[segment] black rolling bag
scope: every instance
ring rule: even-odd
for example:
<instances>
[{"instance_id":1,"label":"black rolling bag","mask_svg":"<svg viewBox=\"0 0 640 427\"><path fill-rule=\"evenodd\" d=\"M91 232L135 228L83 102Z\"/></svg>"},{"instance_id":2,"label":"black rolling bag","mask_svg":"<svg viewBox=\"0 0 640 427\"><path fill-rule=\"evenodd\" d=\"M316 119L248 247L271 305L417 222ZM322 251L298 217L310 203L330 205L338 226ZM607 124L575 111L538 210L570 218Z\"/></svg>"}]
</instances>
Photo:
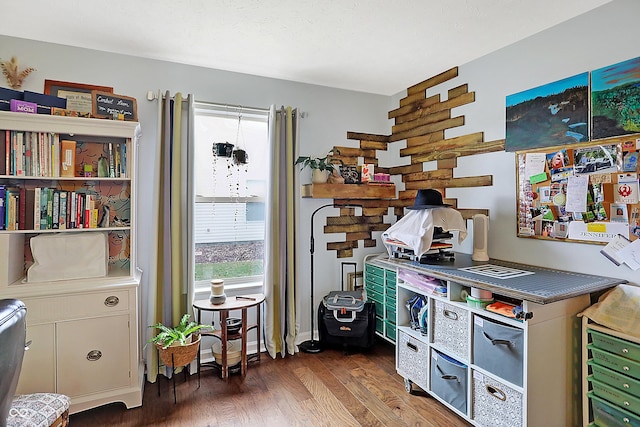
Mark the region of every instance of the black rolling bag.
<instances>
[{"instance_id":1,"label":"black rolling bag","mask_svg":"<svg viewBox=\"0 0 640 427\"><path fill-rule=\"evenodd\" d=\"M334 291L327 294L319 306L318 313L319 339L322 347L340 347L346 350L354 348L363 349L371 348L375 339L375 318L376 314L374 302L365 302L362 295L362 291Z\"/></svg>"}]
</instances>

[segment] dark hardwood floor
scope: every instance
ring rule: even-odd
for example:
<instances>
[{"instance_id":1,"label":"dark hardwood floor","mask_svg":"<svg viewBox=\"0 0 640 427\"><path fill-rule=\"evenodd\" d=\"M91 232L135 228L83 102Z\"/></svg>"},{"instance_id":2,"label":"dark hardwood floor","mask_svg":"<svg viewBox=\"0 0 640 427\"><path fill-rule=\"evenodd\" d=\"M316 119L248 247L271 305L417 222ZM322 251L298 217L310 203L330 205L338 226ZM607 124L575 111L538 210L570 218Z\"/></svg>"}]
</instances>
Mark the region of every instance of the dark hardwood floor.
<instances>
[{"instance_id":1,"label":"dark hardwood floor","mask_svg":"<svg viewBox=\"0 0 640 427\"><path fill-rule=\"evenodd\" d=\"M70 427L129 426L261 426L407 426L446 427L471 425L431 397L419 391L412 395L406 392L403 380L395 371L394 347L380 340L366 353L345 354L338 350L326 350L318 354L299 353L292 357L274 360L264 353L259 363L250 364L245 380L238 375L232 375L228 384L222 381L214 369L202 370L200 389L195 374L186 381L181 373L176 376L177 403L174 404L171 381L159 376L162 395L158 396L157 384L146 383L142 407L127 410L123 404L110 404L70 416Z\"/></svg>"}]
</instances>

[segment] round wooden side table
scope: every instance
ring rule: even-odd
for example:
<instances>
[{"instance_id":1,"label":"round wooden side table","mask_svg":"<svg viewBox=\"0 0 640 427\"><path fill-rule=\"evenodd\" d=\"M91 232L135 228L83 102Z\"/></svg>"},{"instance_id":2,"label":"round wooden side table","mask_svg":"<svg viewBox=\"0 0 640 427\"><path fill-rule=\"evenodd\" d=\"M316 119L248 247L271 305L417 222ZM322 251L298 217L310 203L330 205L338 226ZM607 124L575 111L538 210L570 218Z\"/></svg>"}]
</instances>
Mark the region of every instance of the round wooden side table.
<instances>
[{"instance_id":1,"label":"round wooden side table","mask_svg":"<svg viewBox=\"0 0 640 427\"><path fill-rule=\"evenodd\" d=\"M221 368L221 374L223 379L228 381L229 377L229 367L227 361L227 354L228 340L241 338L241 366L240 371L243 378L246 374L248 358L247 353L247 333L251 330L256 329L257 333L257 353L255 360L260 361L261 331L261 305L265 298L264 294L261 293L257 294L241 295L228 297L223 304L212 304L208 299L204 300L197 300L193 302L193 306L196 320L200 324L202 311L219 312L221 329L208 332L202 332L201 335L206 336L213 336L221 340L221 355L222 359ZM227 334L227 320L229 316L229 312L234 310L242 310L241 320L242 322L239 332L235 334ZM248 321L247 310L254 306L256 310L256 323L248 326ZM201 356L199 351L197 358L198 379L200 378Z\"/></svg>"}]
</instances>

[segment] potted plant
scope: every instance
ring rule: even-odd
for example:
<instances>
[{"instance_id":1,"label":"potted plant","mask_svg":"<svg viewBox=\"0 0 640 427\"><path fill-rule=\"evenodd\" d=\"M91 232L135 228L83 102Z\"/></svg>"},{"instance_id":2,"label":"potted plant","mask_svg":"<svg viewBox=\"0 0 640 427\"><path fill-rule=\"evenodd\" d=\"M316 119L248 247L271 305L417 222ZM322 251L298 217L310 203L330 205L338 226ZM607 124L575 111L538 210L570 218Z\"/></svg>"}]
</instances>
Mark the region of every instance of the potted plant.
<instances>
[{"instance_id":1,"label":"potted plant","mask_svg":"<svg viewBox=\"0 0 640 427\"><path fill-rule=\"evenodd\" d=\"M333 172L336 164L344 165L343 160L333 157L340 154L339 149L333 148L323 157L299 156L294 165L300 165L301 170L307 167L312 168L312 183L326 183L329 173Z\"/></svg>"},{"instance_id":2,"label":"potted plant","mask_svg":"<svg viewBox=\"0 0 640 427\"><path fill-rule=\"evenodd\" d=\"M148 327L155 328L160 331L157 335L149 340L158 349L160 358L165 365L175 367L183 366L189 364L197 355L199 349L200 339L199 331L204 328L208 328L208 326L199 324L193 321L189 321L190 315L185 313L178 325L172 328L160 323Z\"/></svg>"}]
</instances>

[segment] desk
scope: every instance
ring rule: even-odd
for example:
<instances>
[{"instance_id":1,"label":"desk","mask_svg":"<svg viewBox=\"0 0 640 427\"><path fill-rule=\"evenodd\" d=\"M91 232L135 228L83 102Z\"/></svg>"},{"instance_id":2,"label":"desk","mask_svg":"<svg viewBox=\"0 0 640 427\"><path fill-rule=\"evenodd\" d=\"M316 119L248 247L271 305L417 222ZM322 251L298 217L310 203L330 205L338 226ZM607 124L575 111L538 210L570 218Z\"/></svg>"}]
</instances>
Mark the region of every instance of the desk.
<instances>
[{"instance_id":1,"label":"desk","mask_svg":"<svg viewBox=\"0 0 640 427\"><path fill-rule=\"evenodd\" d=\"M227 364L227 348L228 340L241 338L241 374L244 379L246 372L248 359L247 354L247 334L251 329L256 329L257 333L257 355L256 360L260 361L260 351L261 341L260 337L261 329L261 305L265 298L264 294L250 294L228 297L223 304L213 304L208 300L200 300L194 301L193 306L196 319L196 322L200 323L201 315L202 311L218 312L220 316L221 329L202 333L203 336L213 336L221 340L221 347L222 359L221 370L223 379L228 380L229 376L229 368ZM231 310L242 310L242 323L240 331L236 334L227 335L227 319ZM256 324L248 325L247 310L251 307L255 307L257 316ZM198 377L200 375L201 355L198 351L197 360Z\"/></svg>"}]
</instances>

